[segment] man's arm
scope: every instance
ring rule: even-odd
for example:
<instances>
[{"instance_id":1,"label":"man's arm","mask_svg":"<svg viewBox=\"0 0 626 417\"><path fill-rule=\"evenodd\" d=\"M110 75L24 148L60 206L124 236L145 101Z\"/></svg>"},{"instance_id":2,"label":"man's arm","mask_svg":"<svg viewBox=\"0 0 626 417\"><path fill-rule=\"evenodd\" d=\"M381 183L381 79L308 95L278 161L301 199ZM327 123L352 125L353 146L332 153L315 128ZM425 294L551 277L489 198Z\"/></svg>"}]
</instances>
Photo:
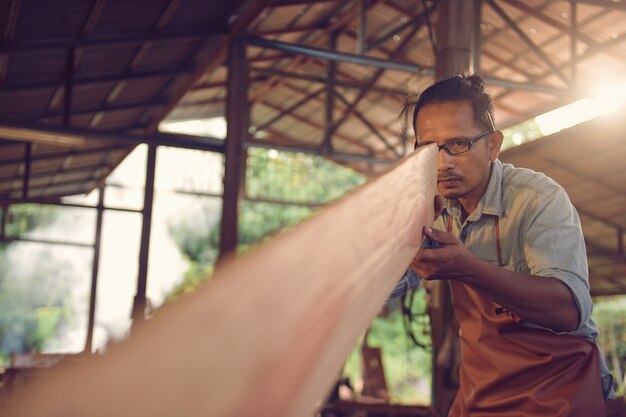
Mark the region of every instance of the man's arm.
<instances>
[{"instance_id":1,"label":"man's arm","mask_svg":"<svg viewBox=\"0 0 626 417\"><path fill-rule=\"evenodd\" d=\"M423 279L431 280L444 279L453 279L465 283L523 319L539 326L546 327L558 332L568 332L576 329L580 320L578 308L570 290L563 282L553 278L512 272L493 265L473 255L453 234L432 229L425 229L423 234L440 243L440 248L420 250L411 264L414 271Z\"/></svg>"}]
</instances>

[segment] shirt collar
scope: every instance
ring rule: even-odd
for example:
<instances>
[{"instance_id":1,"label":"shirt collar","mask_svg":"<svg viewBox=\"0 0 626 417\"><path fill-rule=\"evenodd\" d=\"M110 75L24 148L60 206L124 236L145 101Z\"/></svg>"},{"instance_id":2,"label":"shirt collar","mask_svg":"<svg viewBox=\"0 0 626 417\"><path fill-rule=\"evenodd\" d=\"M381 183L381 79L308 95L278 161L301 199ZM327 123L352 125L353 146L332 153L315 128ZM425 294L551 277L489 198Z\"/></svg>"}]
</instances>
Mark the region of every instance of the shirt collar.
<instances>
[{"instance_id":1,"label":"shirt collar","mask_svg":"<svg viewBox=\"0 0 626 417\"><path fill-rule=\"evenodd\" d=\"M502 186L503 166L502 162L497 159L491 164L491 173L489 182L485 193L481 199L475 211L469 216L467 220L472 221L478 220L483 214L499 216L500 218L503 214L503 191ZM444 208L449 214L458 219L461 215L461 206L457 199L450 199L444 198Z\"/></svg>"}]
</instances>

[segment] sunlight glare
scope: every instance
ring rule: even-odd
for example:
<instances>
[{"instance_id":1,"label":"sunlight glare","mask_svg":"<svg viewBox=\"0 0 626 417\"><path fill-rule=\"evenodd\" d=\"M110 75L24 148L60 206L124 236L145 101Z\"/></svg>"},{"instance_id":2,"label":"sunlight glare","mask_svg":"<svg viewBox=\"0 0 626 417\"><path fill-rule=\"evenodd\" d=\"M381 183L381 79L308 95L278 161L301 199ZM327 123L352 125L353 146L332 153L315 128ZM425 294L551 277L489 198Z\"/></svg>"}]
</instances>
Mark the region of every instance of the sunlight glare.
<instances>
[{"instance_id":1,"label":"sunlight glare","mask_svg":"<svg viewBox=\"0 0 626 417\"><path fill-rule=\"evenodd\" d=\"M207 136L225 139L226 135L226 122L224 117L217 117L215 118L180 121L162 122L159 126L159 130L163 132L177 133L200 136Z\"/></svg>"},{"instance_id":2,"label":"sunlight glare","mask_svg":"<svg viewBox=\"0 0 626 417\"><path fill-rule=\"evenodd\" d=\"M572 126L589 120L601 115L621 109L626 102L626 82L613 86L601 88L599 93L593 98L586 98L541 115L536 117L536 121L543 135L548 135Z\"/></svg>"}]
</instances>

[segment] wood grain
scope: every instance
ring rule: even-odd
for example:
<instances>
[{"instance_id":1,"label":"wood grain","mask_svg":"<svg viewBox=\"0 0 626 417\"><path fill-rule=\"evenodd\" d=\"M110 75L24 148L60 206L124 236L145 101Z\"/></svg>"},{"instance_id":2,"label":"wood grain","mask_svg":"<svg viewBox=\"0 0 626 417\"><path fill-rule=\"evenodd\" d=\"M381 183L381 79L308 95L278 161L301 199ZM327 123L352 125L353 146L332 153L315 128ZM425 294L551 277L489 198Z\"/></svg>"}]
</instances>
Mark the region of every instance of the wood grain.
<instances>
[{"instance_id":1,"label":"wood grain","mask_svg":"<svg viewBox=\"0 0 626 417\"><path fill-rule=\"evenodd\" d=\"M386 173L356 190L297 227L241 257L227 261L219 268L213 280L180 301L159 311L155 317L136 329L130 339L98 358L71 368L60 367L19 393L12 404L2 407L2 414L14 417L245 417L312 416L333 384L346 357L383 305L387 297L419 248L423 226L433 224L433 200L436 190L436 147L429 146L410 155Z\"/></svg>"}]
</instances>

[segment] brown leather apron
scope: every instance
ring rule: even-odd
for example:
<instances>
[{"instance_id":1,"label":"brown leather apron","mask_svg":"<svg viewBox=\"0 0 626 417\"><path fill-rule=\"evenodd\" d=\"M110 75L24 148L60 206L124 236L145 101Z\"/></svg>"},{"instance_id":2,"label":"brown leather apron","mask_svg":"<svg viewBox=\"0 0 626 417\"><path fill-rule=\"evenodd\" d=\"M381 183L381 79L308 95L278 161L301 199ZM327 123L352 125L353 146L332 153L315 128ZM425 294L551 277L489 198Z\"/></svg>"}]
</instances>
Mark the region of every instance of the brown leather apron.
<instances>
[{"instance_id":1,"label":"brown leather apron","mask_svg":"<svg viewBox=\"0 0 626 417\"><path fill-rule=\"evenodd\" d=\"M601 385L600 360L597 346L590 341L573 335L558 335L548 330L533 328L519 324L519 318L467 286L457 281L450 281L454 311L460 326L460 338L462 361L460 372L460 388L449 413L450 417L484 417L488 416L517 417L543 416L558 417L605 417L605 406ZM498 219L496 216L495 231L499 265L503 266ZM447 229L451 232L451 217L447 217Z\"/></svg>"}]
</instances>

